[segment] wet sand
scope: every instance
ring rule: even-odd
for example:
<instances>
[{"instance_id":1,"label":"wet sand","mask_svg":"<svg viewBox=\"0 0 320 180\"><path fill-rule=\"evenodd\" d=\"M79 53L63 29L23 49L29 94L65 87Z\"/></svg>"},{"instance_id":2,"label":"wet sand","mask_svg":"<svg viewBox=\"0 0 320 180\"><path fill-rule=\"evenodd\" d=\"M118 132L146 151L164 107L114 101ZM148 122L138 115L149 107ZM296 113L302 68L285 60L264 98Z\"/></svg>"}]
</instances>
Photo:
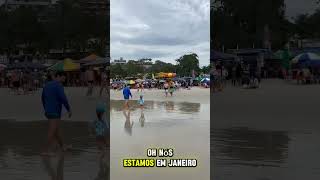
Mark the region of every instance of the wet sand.
<instances>
[{"instance_id":1,"label":"wet sand","mask_svg":"<svg viewBox=\"0 0 320 180\"><path fill-rule=\"evenodd\" d=\"M191 180L198 179L209 179L210 175L209 169L210 169L209 141L210 135L209 129L210 123L210 103L209 98L210 91L206 89L195 88L191 90L182 90L175 93L173 97L164 97L164 90L146 90L143 92L145 100L145 107L142 112L137 103L140 94L136 90L132 90L134 100L130 101L131 108L129 117L127 111L123 111L123 104L121 91L111 91L111 123L111 159L110 163L111 171L111 179L130 179L134 180L149 179L157 180L168 179L172 180L177 179ZM194 168L123 168L121 160L125 158L147 158L146 153L146 149L151 147L160 148L174 148L175 152L174 158L198 158L198 166ZM127 121L135 123L131 128L126 127ZM145 119L143 123L140 120L142 115Z\"/></svg>"},{"instance_id":2,"label":"wet sand","mask_svg":"<svg viewBox=\"0 0 320 180\"><path fill-rule=\"evenodd\" d=\"M47 124L44 116L40 98L41 96L41 90L29 95L12 95L8 89L0 89L0 175L0 179L48 180L55 174L66 179L89 180L103 179L106 180L109 175L108 168L109 164L109 160L105 158L101 159L99 152L96 147L95 138L89 132L88 123L93 121L95 117L95 104L99 101L106 101L106 98L101 98L96 95L93 97L84 97L86 89L82 88L64 88L69 99L73 112L73 117L70 119L63 116L62 129L66 145L70 143L73 147L71 151L52 158L43 158L40 154L41 147L45 142L47 135Z\"/></svg>"},{"instance_id":3,"label":"wet sand","mask_svg":"<svg viewBox=\"0 0 320 180\"><path fill-rule=\"evenodd\" d=\"M320 178L320 169L318 163L320 159L319 153L320 147L319 141L320 137L320 123L319 119L320 95L320 85L298 85L279 80L264 80L261 85L261 89L254 89L246 90L229 86L223 92L212 95L211 107L212 117L211 122L213 128L211 138L212 147L211 151L213 160L212 169L214 179L232 180L236 179L259 180L296 180L305 179L316 180Z\"/></svg>"},{"instance_id":4,"label":"wet sand","mask_svg":"<svg viewBox=\"0 0 320 180\"><path fill-rule=\"evenodd\" d=\"M46 137L46 123L40 99L41 91L28 95L11 95L7 89L0 89L0 169L1 179L8 179L41 180L50 179L52 172L52 166L55 171L63 169L62 174L64 179L93 180L99 175L104 179L109 175L104 171L109 164L111 168L111 179L164 179L209 179L209 109L209 89L182 90L173 97L164 98L164 91L154 90L145 90L146 107L144 111L145 119L143 128L139 119L141 112L139 108L133 107L130 118L135 123L131 129L124 127L126 119L122 111L123 100L114 100L121 97L121 92L111 92L111 116L111 158L110 164L100 162L110 162L105 159L100 161L94 138L88 132L88 123L95 118L95 104L100 101L108 102L106 97L99 97L96 91L93 97L85 97L86 88L64 88L73 110L73 115L71 119L63 117L63 130L66 143L74 145L74 151L65 154L63 158L56 157L50 160L43 159L39 155L41 146L44 142ZM198 167L191 170L190 168L156 169L123 169L121 162L121 158L132 157L146 157L145 151L149 146L160 147L175 147L175 157L199 158ZM129 103L136 104L138 99L135 99ZM138 98L138 94L133 91L134 97Z\"/></svg>"},{"instance_id":5,"label":"wet sand","mask_svg":"<svg viewBox=\"0 0 320 180\"><path fill-rule=\"evenodd\" d=\"M43 109L41 102L41 89L31 94L25 95L15 95L7 89L0 88L0 119L13 119L17 121L39 121L45 119ZM73 121L88 121L95 117L95 108L97 102L102 101L107 103L109 99L104 93L101 98L98 94L98 90L96 87L93 96L89 97L85 96L87 88L65 88L65 92L67 96L73 112L73 117L70 119L65 116L64 115L63 119ZM67 113L64 110L63 113Z\"/></svg>"}]
</instances>

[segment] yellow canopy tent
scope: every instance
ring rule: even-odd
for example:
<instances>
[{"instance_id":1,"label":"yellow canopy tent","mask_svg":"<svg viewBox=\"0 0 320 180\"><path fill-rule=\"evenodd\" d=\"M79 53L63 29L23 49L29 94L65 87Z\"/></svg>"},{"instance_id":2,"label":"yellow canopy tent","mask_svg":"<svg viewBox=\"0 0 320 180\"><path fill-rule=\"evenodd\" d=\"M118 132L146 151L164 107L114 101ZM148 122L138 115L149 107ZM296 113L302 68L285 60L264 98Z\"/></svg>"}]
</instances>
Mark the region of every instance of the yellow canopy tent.
<instances>
[{"instance_id":1,"label":"yellow canopy tent","mask_svg":"<svg viewBox=\"0 0 320 180\"><path fill-rule=\"evenodd\" d=\"M158 73L157 77L160 78L171 78L176 77L176 73L165 73L162 72Z\"/></svg>"},{"instance_id":2,"label":"yellow canopy tent","mask_svg":"<svg viewBox=\"0 0 320 180\"><path fill-rule=\"evenodd\" d=\"M58 71L76 71L80 69L80 64L78 63L74 63L72 59L68 58L63 61L59 62L52 66L48 68L49 70Z\"/></svg>"}]
</instances>

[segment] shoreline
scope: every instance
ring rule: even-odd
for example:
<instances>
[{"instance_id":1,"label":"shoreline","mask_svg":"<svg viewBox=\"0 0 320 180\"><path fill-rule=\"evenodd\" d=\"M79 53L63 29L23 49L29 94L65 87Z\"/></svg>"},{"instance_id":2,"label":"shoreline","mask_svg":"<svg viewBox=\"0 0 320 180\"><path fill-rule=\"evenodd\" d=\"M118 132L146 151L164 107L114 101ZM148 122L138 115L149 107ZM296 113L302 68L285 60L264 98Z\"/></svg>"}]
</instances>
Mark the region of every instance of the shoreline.
<instances>
[{"instance_id":1,"label":"shoreline","mask_svg":"<svg viewBox=\"0 0 320 180\"><path fill-rule=\"evenodd\" d=\"M160 89L150 89L152 90L146 89L142 91L144 92L139 92L138 93L136 89L131 89L131 94L132 92L133 98L129 100L131 100L136 101L134 100L138 100L141 94L143 95L145 101L158 101L162 102L166 101L179 102L184 102L197 103L210 104L210 88L206 88L194 87L190 89L192 90L181 89L174 92L172 98L168 92L168 97L165 97L165 95L164 90ZM111 90L110 93L110 100L123 100L122 91L115 90Z\"/></svg>"}]
</instances>

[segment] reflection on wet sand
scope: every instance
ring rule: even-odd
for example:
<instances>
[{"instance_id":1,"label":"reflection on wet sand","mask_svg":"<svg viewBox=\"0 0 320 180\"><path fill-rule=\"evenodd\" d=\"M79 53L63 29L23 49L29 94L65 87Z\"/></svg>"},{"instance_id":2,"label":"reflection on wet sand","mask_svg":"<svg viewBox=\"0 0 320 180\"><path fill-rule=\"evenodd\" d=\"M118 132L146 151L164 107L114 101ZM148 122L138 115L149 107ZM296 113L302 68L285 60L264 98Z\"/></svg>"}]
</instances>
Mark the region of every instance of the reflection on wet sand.
<instances>
[{"instance_id":1,"label":"reflection on wet sand","mask_svg":"<svg viewBox=\"0 0 320 180\"><path fill-rule=\"evenodd\" d=\"M110 160L109 150L102 156L100 151L96 147L95 137L90 137L88 130L88 123L84 122L74 122L66 121L61 124L64 132L63 135L67 144L72 144L72 148L64 153L58 152L56 156L40 156L40 151L42 143L46 138L47 123L45 121L35 122L0 121L0 175L0 179L17 179L21 178L25 180L44 180L48 179L53 180L73 179L82 180L104 180L109 179L110 174L109 167L109 158Z\"/></svg>"},{"instance_id":2,"label":"reflection on wet sand","mask_svg":"<svg viewBox=\"0 0 320 180\"><path fill-rule=\"evenodd\" d=\"M57 166L55 167L53 162L55 158L47 156L42 156L42 161L44 165L45 169L49 176L53 180L63 180L64 178L63 174L64 168L64 155L63 153L59 153L57 158L58 160Z\"/></svg>"},{"instance_id":3,"label":"reflection on wet sand","mask_svg":"<svg viewBox=\"0 0 320 180\"><path fill-rule=\"evenodd\" d=\"M145 118L144 113L142 108L141 110L141 114L139 120L141 127L144 127L145 122Z\"/></svg>"},{"instance_id":4,"label":"reflection on wet sand","mask_svg":"<svg viewBox=\"0 0 320 180\"><path fill-rule=\"evenodd\" d=\"M130 135L131 137L132 133L133 122L131 122L130 117L130 112L132 111L128 110L127 111L125 110L124 109L123 113L125 117L125 122L124 126L126 133Z\"/></svg>"},{"instance_id":5,"label":"reflection on wet sand","mask_svg":"<svg viewBox=\"0 0 320 180\"><path fill-rule=\"evenodd\" d=\"M280 164L285 162L288 157L288 150L289 138L286 132L274 131L263 131L253 130L246 128L230 128L228 129L224 129L214 130L212 135L213 145L213 151L214 161L221 162L222 159L224 163L247 165L250 166L280 166Z\"/></svg>"},{"instance_id":6,"label":"reflection on wet sand","mask_svg":"<svg viewBox=\"0 0 320 180\"><path fill-rule=\"evenodd\" d=\"M50 180L63 180L64 178L64 165L65 157L64 153L59 153L57 157L55 157L41 156L42 160L45 170L50 178L52 179ZM98 169L96 177L92 180L108 180L110 176L110 169L108 165L109 159L109 155L101 155L98 161L99 165L99 169ZM55 167L55 161L57 159L57 164ZM108 152L104 152L105 154Z\"/></svg>"},{"instance_id":7,"label":"reflection on wet sand","mask_svg":"<svg viewBox=\"0 0 320 180\"><path fill-rule=\"evenodd\" d=\"M110 178L110 169L109 164L108 164L110 160L110 156L109 152L104 152L105 154L101 156L100 155L99 162L99 170L97 174L97 177L93 180L109 180Z\"/></svg>"},{"instance_id":8,"label":"reflection on wet sand","mask_svg":"<svg viewBox=\"0 0 320 180\"><path fill-rule=\"evenodd\" d=\"M123 111L123 101L119 100L111 100L111 141L117 143L112 143L111 150L111 179L129 179L133 180L150 179L156 180L165 179L182 179L186 180L203 179L209 179L209 125L210 121L209 116L209 104L181 102L167 101L160 102L154 101L145 101L144 108L140 108L139 104L135 101L130 101L130 110ZM169 168L123 168L122 163L122 158L146 158L145 150L151 147L174 148L176 153L175 158L183 158L194 157L198 159L200 166L194 169L186 168L171 169ZM184 143L187 141L193 143ZM125 133L123 130L125 127Z\"/></svg>"},{"instance_id":9,"label":"reflection on wet sand","mask_svg":"<svg viewBox=\"0 0 320 180\"><path fill-rule=\"evenodd\" d=\"M157 101L145 101L144 109L151 110L152 110L164 107L168 112L171 111L176 111L186 113L192 113L199 112L200 110L201 104L199 103L180 102L166 101L161 102ZM111 111L123 111L123 101L119 100L112 100L110 101L111 107ZM129 101L131 111L136 111L134 110L140 109L140 107L138 103L135 102L137 101L131 100L133 101Z\"/></svg>"}]
</instances>

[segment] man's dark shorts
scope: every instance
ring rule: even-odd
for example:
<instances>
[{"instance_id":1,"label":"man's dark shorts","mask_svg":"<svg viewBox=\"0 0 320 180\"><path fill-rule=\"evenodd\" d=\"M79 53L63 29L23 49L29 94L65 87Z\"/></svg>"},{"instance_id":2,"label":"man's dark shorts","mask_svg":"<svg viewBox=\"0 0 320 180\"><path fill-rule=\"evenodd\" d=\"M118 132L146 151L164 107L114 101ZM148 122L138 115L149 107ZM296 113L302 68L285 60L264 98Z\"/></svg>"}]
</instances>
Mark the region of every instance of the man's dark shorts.
<instances>
[{"instance_id":1,"label":"man's dark shorts","mask_svg":"<svg viewBox=\"0 0 320 180\"><path fill-rule=\"evenodd\" d=\"M45 115L48 120L55 119L61 119L61 115L57 113L45 113Z\"/></svg>"}]
</instances>

